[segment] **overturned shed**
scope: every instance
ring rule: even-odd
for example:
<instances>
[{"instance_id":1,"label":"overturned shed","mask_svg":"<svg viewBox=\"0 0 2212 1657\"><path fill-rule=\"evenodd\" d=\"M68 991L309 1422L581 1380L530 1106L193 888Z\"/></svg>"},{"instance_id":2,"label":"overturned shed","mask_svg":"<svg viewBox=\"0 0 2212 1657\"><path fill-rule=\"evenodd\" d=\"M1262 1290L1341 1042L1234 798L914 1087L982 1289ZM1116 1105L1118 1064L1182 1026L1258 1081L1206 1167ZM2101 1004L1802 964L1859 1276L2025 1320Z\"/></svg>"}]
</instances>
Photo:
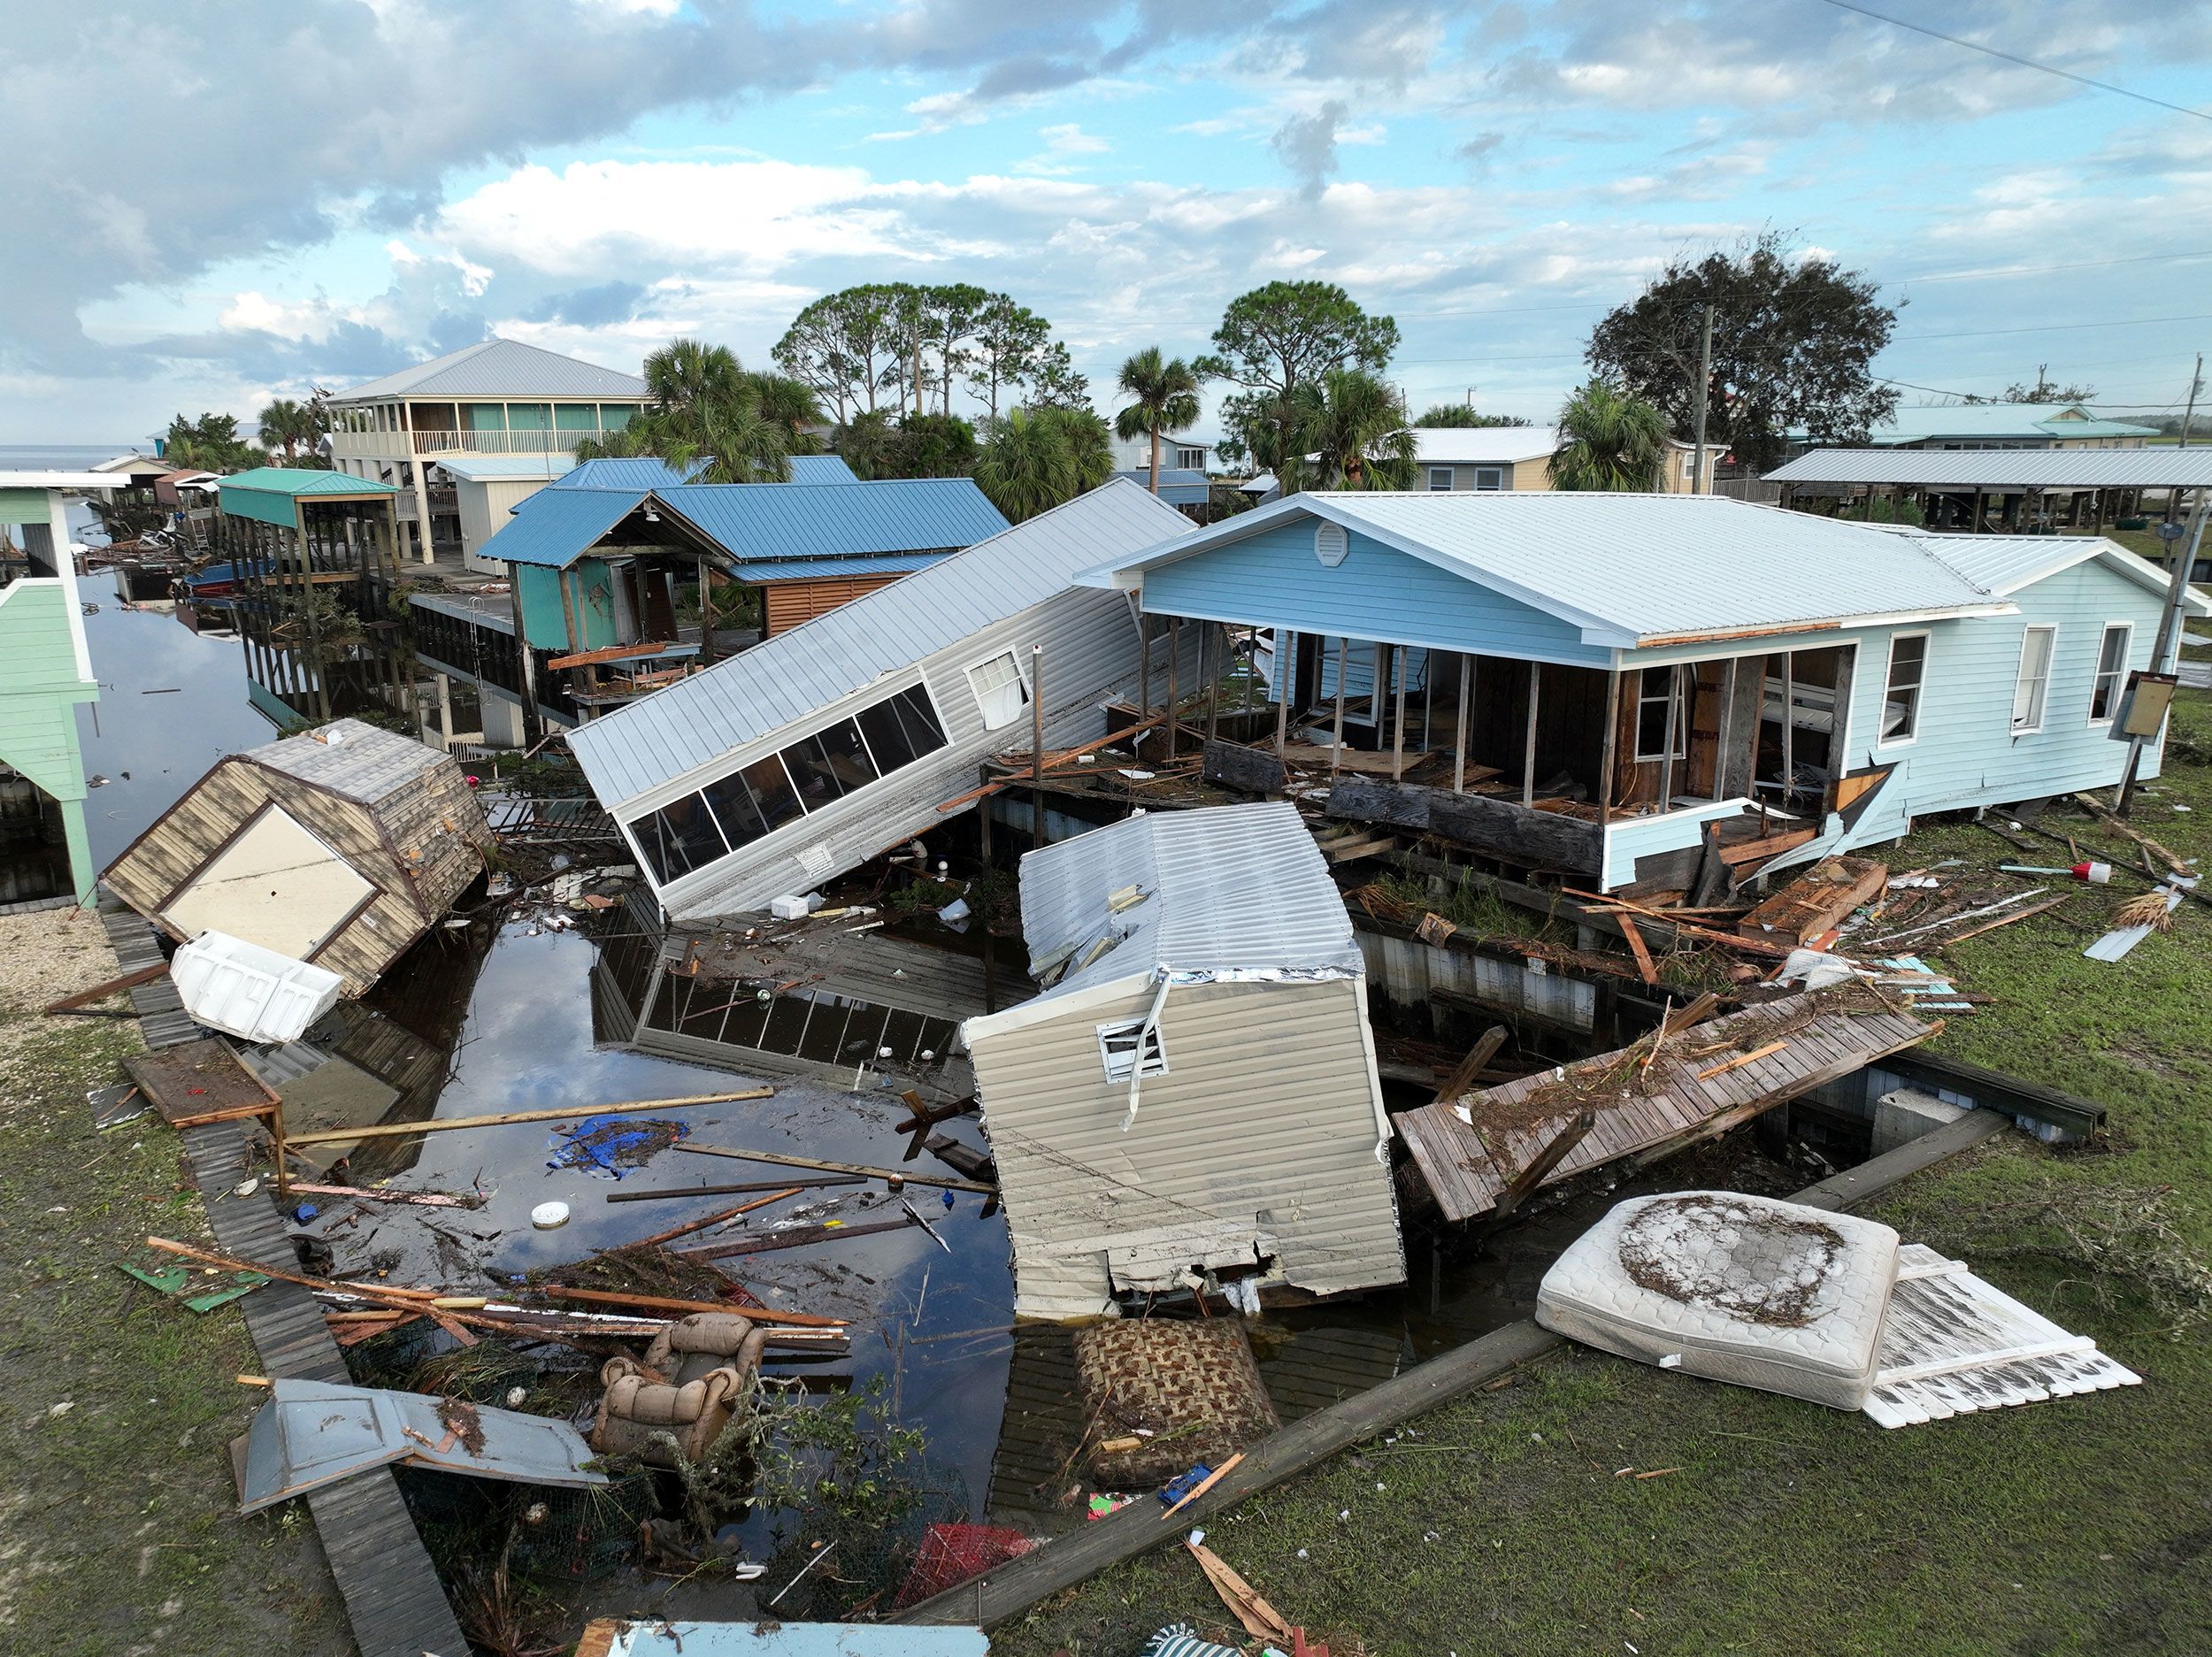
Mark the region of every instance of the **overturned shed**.
<instances>
[{"instance_id":1,"label":"overturned shed","mask_svg":"<svg viewBox=\"0 0 2212 1657\"><path fill-rule=\"evenodd\" d=\"M126 902L181 941L211 929L341 975L349 994L359 994L440 917L483 867L482 849L492 841L481 806L453 759L419 742L355 720L348 719L223 759L109 866L104 879Z\"/></svg>"},{"instance_id":2,"label":"overturned shed","mask_svg":"<svg viewBox=\"0 0 2212 1657\"><path fill-rule=\"evenodd\" d=\"M1009 1214L1020 1315L1063 1319L1115 1312L1118 1294L1172 1292L1201 1277L1325 1295L1401 1281L1404 1274L1361 954L1340 896L1294 808L1273 802L1139 817L1027 855L1020 870L1024 930L1043 992L1027 1003L964 1025Z\"/></svg>"},{"instance_id":3,"label":"overturned shed","mask_svg":"<svg viewBox=\"0 0 2212 1657\"><path fill-rule=\"evenodd\" d=\"M780 894L802 892L946 819L937 807L972 786L983 759L1031 737L1033 695L1041 694L1046 742L1063 745L1103 735L1106 705L1136 681L1139 631L1125 598L1075 584L1075 576L1102 562L1125 557L1188 529L1187 520L1135 486L1116 481L780 634L735 657L577 729L569 740L595 794L618 821L665 910L679 920L758 909ZM1041 658L1041 692L1032 681Z\"/></svg>"}]
</instances>

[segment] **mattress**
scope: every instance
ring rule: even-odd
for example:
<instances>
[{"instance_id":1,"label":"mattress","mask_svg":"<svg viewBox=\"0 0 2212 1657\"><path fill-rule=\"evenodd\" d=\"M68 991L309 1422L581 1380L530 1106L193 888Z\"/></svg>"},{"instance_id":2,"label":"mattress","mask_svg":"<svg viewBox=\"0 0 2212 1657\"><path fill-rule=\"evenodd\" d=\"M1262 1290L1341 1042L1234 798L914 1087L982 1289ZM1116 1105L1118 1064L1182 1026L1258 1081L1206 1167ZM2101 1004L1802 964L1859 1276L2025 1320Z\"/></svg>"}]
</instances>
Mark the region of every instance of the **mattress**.
<instances>
[{"instance_id":1,"label":"mattress","mask_svg":"<svg viewBox=\"0 0 2212 1657\"><path fill-rule=\"evenodd\" d=\"M1536 1320L1547 1329L1620 1355L1699 1376L1782 1393L1841 1409L1858 1410L1866 1403L1879 1360L1883 1324L1898 1271L1900 1239L1892 1228L1860 1218L1740 1193L1700 1191L1632 1199L1618 1204L1561 1255L1540 1285Z\"/></svg>"}]
</instances>

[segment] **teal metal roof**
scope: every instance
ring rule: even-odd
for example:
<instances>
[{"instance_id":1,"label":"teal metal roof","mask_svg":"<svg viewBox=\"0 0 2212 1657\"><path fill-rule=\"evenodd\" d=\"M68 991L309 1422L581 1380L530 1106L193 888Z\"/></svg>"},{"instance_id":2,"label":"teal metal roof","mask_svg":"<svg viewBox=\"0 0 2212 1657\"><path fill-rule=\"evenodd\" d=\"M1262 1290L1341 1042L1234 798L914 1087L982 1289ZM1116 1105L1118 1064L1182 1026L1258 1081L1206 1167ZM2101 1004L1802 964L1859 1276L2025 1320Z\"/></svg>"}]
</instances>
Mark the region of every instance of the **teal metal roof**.
<instances>
[{"instance_id":1,"label":"teal metal roof","mask_svg":"<svg viewBox=\"0 0 2212 1657\"><path fill-rule=\"evenodd\" d=\"M655 491L661 503L741 559L831 557L964 548L1007 530L1007 521L968 478L887 480L834 485L787 484L772 487L693 485Z\"/></svg>"},{"instance_id":2,"label":"teal metal roof","mask_svg":"<svg viewBox=\"0 0 2212 1657\"><path fill-rule=\"evenodd\" d=\"M219 508L225 516L250 518L289 527L296 522L296 502L317 497L366 498L396 496L399 492L396 486L334 471L296 468L259 467L219 479Z\"/></svg>"},{"instance_id":3,"label":"teal metal roof","mask_svg":"<svg viewBox=\"0 0 2212 1657\"><path fill-rule=\"evenodd\" d=\"M856 483L861 480L841 456L833 455L795 456L790 458L790 482L803 484Z\"/></svg>"},{"instance_id":4,"label":"teal metal roof","mask_svg":"<svg viewBox=\"0 0 2212 1657\"><path fill-rule=\"evenodd\" d=\"M515 564L563 569L575 563L646 499L649 490L564 489L557 482L530 495L514 510L511 518L481 547L480 556Z\"/></svg>"},{"instance_id":5,"label":"teal metal roof","mask_svg":"<svg viewBox=\"0 0 2212 1657\"><path fill-rule=\"evenodd\" d=\"M549 487L563 490L618 490L635 492L681 485L712 463L710 457L698 457L680 469L656 456L596 458L581 462Z\"/></svg>"},{"instance_id":6,"label":"teal metal roof","mask_svg":"<svg viewBox=\"0 0 2212 1657\"><path fill-rule=\"evenodd\" d=\"M941 551L865 556L742 561L729 564L727 572L739 580L756 583L908 573L928 567L949 555Z\"/></svg>"}]
</instances>

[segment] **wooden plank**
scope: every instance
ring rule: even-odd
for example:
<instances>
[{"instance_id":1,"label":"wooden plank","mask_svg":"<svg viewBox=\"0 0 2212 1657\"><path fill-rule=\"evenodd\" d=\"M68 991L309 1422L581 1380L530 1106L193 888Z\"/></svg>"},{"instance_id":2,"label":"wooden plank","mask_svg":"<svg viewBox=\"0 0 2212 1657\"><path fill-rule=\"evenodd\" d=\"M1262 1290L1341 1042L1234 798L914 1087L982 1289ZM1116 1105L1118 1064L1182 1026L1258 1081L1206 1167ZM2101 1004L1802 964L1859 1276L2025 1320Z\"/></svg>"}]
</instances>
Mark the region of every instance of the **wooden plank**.
<instances>
[{"instance_id":1,"label":"wooden plank","mask_svg":"<svg viewBox=\"0 0 2212 1657\"><path fill-rule=\"evenodd\" d=\"M1784 940L1801 945L1834 927L1858 908L1875 900L1886 888L1889 872L1886 864L1864 859L1838 856L1823 862L1776 892L1740 920L1737 930L1741 937L1766 940Z\"/></svg>"},{"instance_id":2,"label":"wooden plank","mask_svg":"<svg viewBox=\"0 0 2212 1657\"><path fill-rule=\"evenodd\" d=\"M1992 1070L1939 1051L1921 1048L1893 1055L1881 1061L1881 1067L1918 1085L1962 1093L1985 1110L2045 1123L2081 1137L2093 1135L2105 1124L2105 1107L2092 1101L2037 1082Z\"/></svg>"},{"instance_id":3,"label":"wooden plank","mask_svg":"<svg viewBox=\"0 0 2212 1657\"><path fill-rule=\"evenodd\" d=\"M680 1316L703 1312L736 1313L757 1323L807 1328L842 1329L850 1320L744 1306L733 1301L701 1301L609 1291L576 1289L557 1285L544 1285L538 1291L549 1298L601 1305L626 1307L672 1313Z\"/></svg>"},{"instance_id":4,"label":"wooden plank","mask_svg":"<svg viewBox=\"0 0 2212 1657\"><path fill-rule=\"evenodd\" d=\"M1510 1036L1505 1025L1494 1025L1486 1031L1434 1094L1432 1102L1449 1102L1472 1091L1479 1078Z\"/></svg>"},{"instance_id":5,"label":"wooden plank","mask_svg":"<svg viewBox=\"0 0 2212 1657\"><path fill-rule=\"evenodd\" d=\"M126 1070L166 1121L180 1128L266 1113L279 1108L278 1096L245 1066L226 1043L207 1037L157 1053L126 1059Z\"/></svg>"},{"instance_id":6,"label":"wooden plank","mask_svg":"<svg viewBox=\"0 0 2212 1657\"><path fill-rule=\"evenodd\" d=\"M1657 986L1659 977L1650 952L1634 922L1624 914L1619 917L1622 934L1629 946L1643 981L1649 986Z\"/></svg>"},{"instance_id":7,"label":"wooden plank","mask_svg":"<svg viewBox=\"0 0 2212 1657\"><path fill-rule=\"evenodd\" d=\"M718 1093L496 1114L318 1131L288 1136L292 1146L384 1137L405 1137L416 1134L539 1122L580 1119L598 1115L622 1115L769 1097L776 1091L772 1087L760 1087Z\"/></svg>"},{"instance_id":8,"label":"wooden plank","mask_svg":"<svg viewBox=\"0 0 2212 1657\"><path fill-rule=\"evenodd\" d=\"M789 1155L680 1142L672 1148L680 1152L707 1155L884 1179L895 1189L901 1183L996 1195L997 1186L977 1181L915 1173L900 1170L802 1157Z\"/></svg>"},{"instance_id":9,"label":"wooden plank","mask_svg":"<svg viewBox=\"0 0 2212 1657\"><path fill-rule=\"evenodd\" d=\"M1245 792L1265 794L1279 794L1286 787L1287 771L1284 762L1275 755L1217 738L1206 740L1202 754L1202 774L1205 780Z\"/></svg>"},{"instance_id":10,"label":"wooden plank","mask_svg":"<svg viewBox=\"0 0 2212 1657\"><path fill-rule=\"evenodd\" d=\"M164 960L136 969L48 1004L42 1010L44 1015L52 1016L83 1007L165 976L169 972L169 963Z\"/></svg>"}]
</instances>

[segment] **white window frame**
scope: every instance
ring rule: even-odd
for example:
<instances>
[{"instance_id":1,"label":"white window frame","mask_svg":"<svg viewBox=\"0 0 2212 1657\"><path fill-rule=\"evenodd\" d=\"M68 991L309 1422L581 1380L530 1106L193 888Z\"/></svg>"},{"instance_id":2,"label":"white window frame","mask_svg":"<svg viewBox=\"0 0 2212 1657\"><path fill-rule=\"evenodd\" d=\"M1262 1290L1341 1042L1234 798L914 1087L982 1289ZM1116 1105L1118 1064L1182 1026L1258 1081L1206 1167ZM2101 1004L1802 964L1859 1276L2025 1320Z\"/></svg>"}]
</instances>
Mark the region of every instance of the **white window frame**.
<instances>
[{"instance_id":1,"label":"white window frame","mask_svg":"<svg viewBox=\"0 0 2212 1657\"><path fill-rule=\"evenodd\" d=\"M2047 718L2050 683L2056 659L2056 648L2060 629L2057 624L2029 624L2024 630L2019 657L2016 665L2012 711L2011 735L2017 737L2039 733L2045 729ZM2030 642L2037 633L2047 634L2048 640L2040 673L2033 681L2026 674ZM2020 700L2023 688L2032 683L2035 686L2031 723L2021 723Z\"/></svg>"},{"instance_id":2,"label":"white window frame","mask_svg":"<svg viewBox=\"0 0 2212 1657\"><path fill-rule=\"evenodd\" d=\"M1168 1073L1170 1067L1157 1019L1153 1016L1141 1016L1097 1025L1096 1034L1105 1080L1118 1085Z\"/></svg>"},{"instance_id":3,"label":"white window frame","mask_svg":"<svg viewBox=\"0 0 2212 1657\"><path fill-rule=\"evenodd\" d=\"M1678 761L1686 760L1691 694L1694 675L1685 675L1679 664L1668 667L1648 667L1640 669L1634 719L1633 763L1663 763L1670 756L1663 752L1643 752L1643 710L1647 704L1665 704L1668 693L1651 694L1648 689L1653 676L1671 674L1676 711L1674 733L1675 751L1671 756ZM1663 734L1661 748L1668 746Z\"/></svg>"},{"instance_id":4,"label":"white window frame","mask_svg":"<svg viewBox=\"0 0 2212 1657\"><path fill-rule=\"evenodd\" d=\"M1486 466L1474 468L1474 481L1472 487L1474 492L1503 492L1508 487L1508 470L1502 467ZM1486 478L1494 480L1486 482Z\"/></svg>"},{"instance_id":5,"label":"white window frame","mask_svg":"<svg viewBox=\"0 0 2212 1657\"><path fill-rule=\"evenodd\" d=\"M1449 466L1429 466L1427 470L1427 492L1449 492L1455 487L1454 469Z\"/></svg>"},{"instance_id":6,"label":"white window frame","mask_svg":"<svg viewBox=\"0 0 2212 1657\"><path fill-rule=\"evenodd\" d=\"M1884 679L1878 693L1876 727L1876 748L1892 750L1909 746L1917 740L1927 686L1932 640L1932 630L1912 629L1891 633L1886 655ZM1884 732L1893 679L1895 647L1899 641L1916 637L1923 641L1919 676L1913 687L1912 712L1905 734L1888 737Z\"/></svg>"},{"instance_id":7,"label":"white window frame","mask_svg":"<svg viewBox=\"0 0 2212 1657\"><path fill-rule=\"evenodd\" d=\"M992 654L968 665L964 671L971 691L976 701L979 716L987 732L1012 727L1030 707L1033 694L1026 672L1023 669L1019 651L1010 648ZM979 671L1002 659L1010 661L1015 674L1014 687L1019 690L1019 701L1009 716L994 722L985 690L976 677Z\"/></svg>"},{"instance_id":8,"label":"white window frame","mask_svg":"<svg viewBox=\"0 0 2212 1657\"><path fill-rule=\"evenodd\" d=\"M2106 623L2100 634L2098 658L2093 665L2087 724L2094 728L2114 725L2125 694L2134 624L2131 620ZM2105 648L2116 632L2122 640L2117 665L2108 672L2104 665ZM2101 716L2096 712L2099 688L2108 676L2113 682L2106 712Z\"/></svg>"}]
</instances>

